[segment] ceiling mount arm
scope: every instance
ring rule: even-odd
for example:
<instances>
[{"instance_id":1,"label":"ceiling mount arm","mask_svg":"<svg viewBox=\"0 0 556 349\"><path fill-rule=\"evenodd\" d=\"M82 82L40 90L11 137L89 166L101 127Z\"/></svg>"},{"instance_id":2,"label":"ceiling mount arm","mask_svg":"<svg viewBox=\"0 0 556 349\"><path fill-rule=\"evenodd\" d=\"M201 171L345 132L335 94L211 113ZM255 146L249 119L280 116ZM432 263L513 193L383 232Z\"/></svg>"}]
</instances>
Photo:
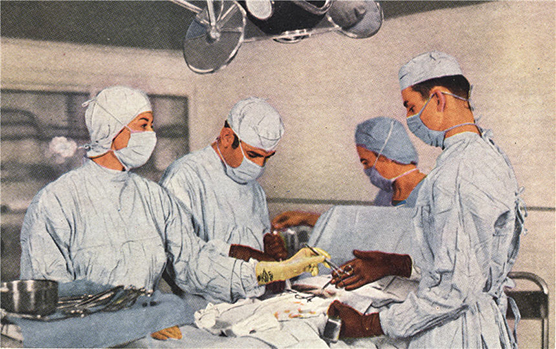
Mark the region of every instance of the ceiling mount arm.
<instances>
[{"instance_id":1,"label":"ceiling mount arm","mask_svg":"<svg viewBox=\"0 0 556 349\"><path fill-rule=\"evenodd\" d=\"M188 10L193 12L197 14L201 12L203 10L202 9L186 0L169 0L169 1L185 8Z\"/></svg>"},{"instance_id":2,"label":"ceiling mount arm","mask_svg":"<svg viewBox=\"0 0 556 349\"><path fill-rule=\"evenodd\" d=\"M310 3L306 0L292 0L295 4L299 6L305 10L315 15L323 15L328 12L332 4L335 0L326 0L323 6L319 7L315 6L314 4Z\"/></svg>"}]
</instances>

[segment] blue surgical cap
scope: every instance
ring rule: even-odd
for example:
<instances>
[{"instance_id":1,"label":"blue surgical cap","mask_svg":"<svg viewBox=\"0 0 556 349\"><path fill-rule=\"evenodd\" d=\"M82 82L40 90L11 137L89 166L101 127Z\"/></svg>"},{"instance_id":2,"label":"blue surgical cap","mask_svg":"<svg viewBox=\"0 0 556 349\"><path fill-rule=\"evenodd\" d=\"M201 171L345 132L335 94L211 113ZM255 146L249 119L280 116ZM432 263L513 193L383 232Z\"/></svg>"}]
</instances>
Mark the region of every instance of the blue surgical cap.
<instances>
[{"instance_id":1,"label":"blue surgical cap","mask_svg":"<svg viewBox=\"0 0 556 349\"><path fill-rule=\"evenodd\" d=\"M399 80L401 90L407 89L406 88L431 79L446 76L459 75L463 75L460 67L457 61L454 57L442 52L436 51L426 52L415 57L399 69Z\"/></svg>"},{"instance_id":2,"label":"blue surgical cap","mask_svg":"<svg viewBox=\"0 0 556 349\"><path fill-rule=\"evenodd\" d=\"M384 117L376 117L365 121L357 125L355 135L355 141L357 146L361 146L378 154L380 153L387 158L402 164L418 163L418 155L402 124L398 121L392 118Z\"/></svg>"}]
</instances>

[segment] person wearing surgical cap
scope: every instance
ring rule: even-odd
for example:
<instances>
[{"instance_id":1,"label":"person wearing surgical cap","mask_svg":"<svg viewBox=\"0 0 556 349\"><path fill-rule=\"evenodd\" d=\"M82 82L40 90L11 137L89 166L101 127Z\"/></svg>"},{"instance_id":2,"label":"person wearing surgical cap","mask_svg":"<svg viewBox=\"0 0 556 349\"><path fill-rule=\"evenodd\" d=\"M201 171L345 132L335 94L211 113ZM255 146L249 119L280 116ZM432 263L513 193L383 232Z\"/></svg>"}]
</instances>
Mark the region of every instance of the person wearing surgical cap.
<instances>
[{"instance_id":1,"label":"person wearing surgical cap","mask_svg":"<svg viewBox=\"0 0 556 349\"><path fill-rule=\"evenodd\" d=\"M343 318L341 337L365 337L385 334L390 337L409 339L409 348L516 348L515 335L506 322L507 306L518 315L514 301L505 295L503 287L513 285L508 276L516 260L525 213L514 171L507 157L491 138L491 133L477 126L469 102L470 86L455 58L445 53L433 51L415 57L400 69L399 78L404 106L407 110L407 122L410 130L425 143L443 148L435 167L423 182L418 194L414 219L416 239L419 243L421 276L418 292L409 294L404 302L392 305L376 313L364 315L339 302L332 303L327 314ZM408 255L392 255L375 251L364 252L366 283L388 275L409 276L413 262ZM333 282L339 286L351 283L353 275L335 276Z\"/></svg>"},{"instance_id":2,"label":"person wearing surgical cap","mask_svg":"<svg viewBox=\"0 0 556 349\"><path fill-rule=\"evenodd\" d=\"M159 183L177 197L192 213L199 226L197 233L205 242L216 238L232 245L231 256L248 260L258 250L263 250L266 256L279 260L287 257L287 251L280 235L269 234L270 222L265 192L256 180L263 174L267 162L274 154L284 131L283 123L277 110L262 98L250 97L237 102L230 111L216 141L203 149L186 155L169 166Z\"/></svg>"},{"instance_id":3,"label":"person wearing surgical cap","mask_svg":"<svg viewBox=\"0 0 556 349\"><path fill-rule=\"evenodd\" d=\"M414 207L418 192L425 175L417 169L418 155L402 124L397 120L386 117L376 117L367 120L357 125L355 133L355 139L356 149L365 172L372 184L380 189L373 202L374 206L399 206ZM279 230L294 226L315 226L321 214L301 211L286 211L276 216L272 221L273 228Z\"/></svg>"},{"instance_id":4,"label":"person wearing surgical cap","mask_svg":"<svg viewBox=\"0 0 556 349\"><path fill-rule=\"evenodd\" d=\"M370 178L371 183L381 190L375 199L375 205L384 206L395 205L404 205L408 207L414 207L419 188L425 175L417 169L418 155L405 130L399 121L385 117L377 117L365 121L357 125L355 136L356 148L365 170L365 174ZM379 200L385 197L387 201L383 203Z\"/></svg>"},{"instance_id":5,"label":"person wearing surgical cap","mask_svg":"<svg viewBox=\"0 0 556 349\"><path fill-rule=\"evenodd\" d=\"M50 279L65 283L91 282L98 285L122 285L155 290L168 260L174 272L175 283L186 293L201 295L209 300L233 302L239 298L261 295L264 291L263 284L284 279L314 268L324 257L313 257L311 252L306 250L284 262L260 262L253 260L246 262L228 257L230 245L218 240L204 242L194 234L193 216L161 186L129 171L146 163L152 153L156 143L151 105L145 93L127 87L117 86L102 90L88 105L85 115L91 141L86 147L87 157L83 166L67 173L45 187L35 196L26 213L21 233L21 279ZM171 331L162 337L176 335L176 331Z\"/></svg>"}]
</instances>

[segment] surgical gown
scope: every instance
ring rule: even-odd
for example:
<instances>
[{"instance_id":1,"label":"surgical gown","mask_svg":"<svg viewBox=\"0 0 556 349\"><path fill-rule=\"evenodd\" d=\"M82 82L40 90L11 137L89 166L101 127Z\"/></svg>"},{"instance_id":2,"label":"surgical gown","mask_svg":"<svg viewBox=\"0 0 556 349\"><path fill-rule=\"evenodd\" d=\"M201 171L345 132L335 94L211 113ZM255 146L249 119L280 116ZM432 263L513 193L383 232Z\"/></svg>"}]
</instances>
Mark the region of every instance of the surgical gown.
<instances>
[{"instance_id":1,"label":"surgical gown","mask_svg":"<svg viewBox=\"0 0 556 349\"><path fill-rule=\"evenodd\" d=\"M239 184L226 175L224 165L217 154L210 145L203 149L186 155L169 166L159 183L167 189L189 209L199 227L198 231L199 237L205 241L219 239L230 244L242 244L261 250L263 249L262 239L264 234L270 231L270 222L265 192L256 180L243 184Z\"/></svg>"},{"instance_id":2,"label":"surgical gown","mask_svg":"<svg viewBox=\"0 0 556 349\"><path fill-rule=\"evenodd\" d=\"M403 200L396 205L394 206L414 207L415 207L418 196L419 191L423 183L422 179L413 189L409 196L404 200Z\"/></svg>"},{"instance_id":3,"label":"surgical gown","mask_svg":"<svg viewBox=\"0 0 556 349\"><path fill-rule=\"evenodd\" d=\"M389 192L381 189L377 194L373 202L374 207L375 206L392 206L392 203L393 191Z\"/></svg>"},{"instance_id":4,"label":"surgical gown","mask_svg":"<svg viewBox=\"0 0 556 349\"><path fill-rule=\"evenodd\" d=\"M423 181L420 181L413 189L409 196L404 200L395 205L392 204L393 191L389 192L381 189L377 194L373 202L373 206L399 206L403 205L406 207L414 207L417 199L418 193Z\"/></svg>"},{"instance_id":5,"label":"surgical gown","mask_svg":"<svg viewBox=\"0 0 556 349\"><path fill-rule=\"evenodd\" d=\"M64 282L84 280L103 285L130 285L151 289L155 288L167 261L171 262L176 275L176 282L184 291L202 295L210 299L230 301L240 298L259 295L265 290L257 285L254 264L227 257L229 246L219 241L205 243L194 234L191 217L166 191L157 184L132 173L105 169L89 159L83 166L66 174L44 188L37 194L27 211L21 234L22 255L21 260L21 278L52 279Z\"/></svg>"},{"instance_id":6,"label":"surgical gown","mask_svg":"<svg viewBox=\"0 0 556 349\"><path fill-rule=\"evenodd\" d=\"M512 340L505 321L506 297L502 289L507 281L507 276L515 261L519 244L520 225L516 223L516 204L519 200L517 183L512 168L504 154L494 145L486 135L480 136L474 133L461 133L446 139L444 150L437 160L436 166L426 178L419 192L414 219L415 232L423 260L421 267L422 278L417 293L411 293L403 303L393 305L387 310L379 312L383 331L390 337L411 337L410 348L507 348L512 346Z\"/></svg>"}]
</instances>

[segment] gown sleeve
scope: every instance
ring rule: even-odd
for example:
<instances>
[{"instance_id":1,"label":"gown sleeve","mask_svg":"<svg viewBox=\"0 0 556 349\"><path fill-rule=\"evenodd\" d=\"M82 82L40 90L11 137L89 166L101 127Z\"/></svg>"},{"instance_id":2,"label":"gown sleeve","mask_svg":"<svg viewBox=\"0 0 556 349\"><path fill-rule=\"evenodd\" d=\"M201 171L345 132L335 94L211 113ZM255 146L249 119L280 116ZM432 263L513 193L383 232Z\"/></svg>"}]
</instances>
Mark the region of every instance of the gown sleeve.
<instances>
[{"instance_id":1,"label":"gown sleeve","mask_svg":"<svg viewBox=\"0 0 556 349\"><path fill-rule=\"evenodd\" d=\"M185 291L190 293L199 294L210 300L233 302L238 299L259 296L264 293L264 286L259 286L256 277L255 269L256 261L245 262L228 256L230 246L219 239L205 242L195 235L191 215L184 206L168 193L164 197L165 217L165 235L167 252L174 271L176 284Z\"/></svg>"},{"instance_id":2,"label":"gown sleeve","mask_svg":"<svg viewBox=\"0 0 556 349\"><path fill-rule=\"evenodd\" d=\"M177 162L168 168L163 175L159 183L163 187L167 189L167 191L180 201L184 206L190 210L193 209L192 203L200 199L195 193L194 187L191 183L197 183L197 179L192 170L188 167L182 164L178 167Z\"/></svg>"},{"instance_id":3,"label":"gown sleeve","mask_svg":"<svg viewBox=\"0 0 556 349\"><path fill-rule=\"evenodd\" d=\"M417 207L415 221L416 233L421 236L421 247L427 263L422 270L421 282L417 293L411 293L403 303L395 304L379 313L381 324L386 334L392 337L410 337L422 331L459 317L470 305L478 301L478 297L489 296L483 292L488 275L492 271L489 266L476 261L488 261L492 259L492 248L496 243L493 239L495 222L502 216L506 215L508 208L490 195L489 191L474 185L472 181L460 180L454 185L444 185L436 183L432 188L432 199L429 205Z\"/></svg>"},{"instance_id":4,"label":"gown sleeve","mask_svg":"<svg viewBox=\"0 0 556 349\"><path fill-rule=\"evenodd\" d=\"M69 241L71 233L70 221L60 205L55 195L48 193L48 187L37 194L30 205L25 215L20 238L22 252L20 267L20 279L53 279L63 282L73 281L74 277L73 268L69 254Z\"/></svg>"}]
</instances>

